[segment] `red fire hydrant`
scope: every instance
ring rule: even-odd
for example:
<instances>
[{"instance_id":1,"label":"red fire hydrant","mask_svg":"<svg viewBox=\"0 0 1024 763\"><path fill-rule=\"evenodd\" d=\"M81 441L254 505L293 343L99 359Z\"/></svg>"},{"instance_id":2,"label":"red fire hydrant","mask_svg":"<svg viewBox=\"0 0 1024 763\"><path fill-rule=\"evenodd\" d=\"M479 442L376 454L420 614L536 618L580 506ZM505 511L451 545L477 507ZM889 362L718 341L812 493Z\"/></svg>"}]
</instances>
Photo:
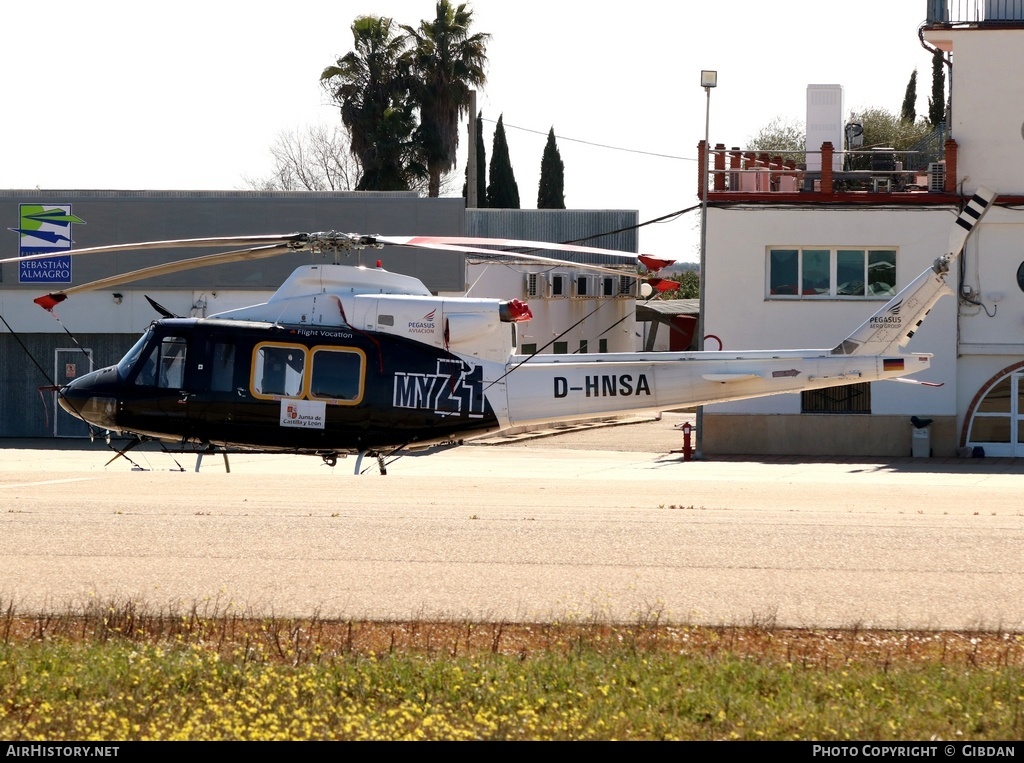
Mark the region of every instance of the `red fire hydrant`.
<instances>
[{"instance_id":1,"label":"red fire hydrant","mask_svg":"<svg viewBox=\"0 0 1024 763\"><path fill-rule=\"evenodd\" d=\"M692 460L693 450L691 440L692 431L694 427L690 422L685 422L681 425L677 427L683 431L684 441L683 450L674 450L673 453L683 453L683 461L688 461Z\"/></svg>"}]
</instances>

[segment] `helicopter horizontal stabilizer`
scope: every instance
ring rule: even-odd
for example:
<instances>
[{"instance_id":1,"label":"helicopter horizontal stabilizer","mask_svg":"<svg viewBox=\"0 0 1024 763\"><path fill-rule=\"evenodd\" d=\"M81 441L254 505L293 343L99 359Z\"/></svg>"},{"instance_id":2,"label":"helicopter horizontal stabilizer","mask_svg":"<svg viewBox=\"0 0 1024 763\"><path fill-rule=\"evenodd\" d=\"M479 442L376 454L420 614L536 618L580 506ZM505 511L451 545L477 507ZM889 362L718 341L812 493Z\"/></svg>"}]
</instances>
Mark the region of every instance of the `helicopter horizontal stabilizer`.
<instances>
[{"instance_id":1,"label":"helicopter horizontal stabilizer","mask_svg":"<svg viewBox=\"0 0 1024 763\"><path fill-rule=\"evenodd\" d=\"M932 387L940 387L944 386L945 382L930 382L902 377L886 379L887 381L891 381L918 385Z\"/></svg>"}]
</instances>

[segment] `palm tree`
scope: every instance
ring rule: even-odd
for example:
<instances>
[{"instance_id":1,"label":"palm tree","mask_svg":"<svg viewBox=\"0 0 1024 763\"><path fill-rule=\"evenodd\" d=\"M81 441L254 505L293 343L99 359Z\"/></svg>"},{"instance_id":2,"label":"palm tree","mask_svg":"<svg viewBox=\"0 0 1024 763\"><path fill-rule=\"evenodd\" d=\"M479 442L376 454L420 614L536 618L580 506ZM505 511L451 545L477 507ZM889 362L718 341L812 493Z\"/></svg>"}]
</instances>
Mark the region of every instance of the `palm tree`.
<instances>
[{"instance_id":1,"label":"palm tree","mask_svg":"<svg viewBox=\"0 0 1024 763\"><path fill-rule=\"evenodd\" d=\"M460 118L468 110L470 89L485 84L486 46L490 34L469 34L473 14L464 3L454 8L448 0L437 0L436 18L429 22L423 19L418 28L403 26L410 42L406 60L413 75L412 98L419 107L420 125L417 131L417 142L424 158L429 175L429 197L439 196L441 176L456 166Z\"/></svg>"},{"instance_id":2,"label":"palm tree","mask_svg":"<svg viewBox=\"0 0 1024 763\"><path fill-rule=\"evenodd\" d=\"M321 82L340 108L342 120L351 137L351 149L362 165L363 172L356 190L408 190L412 178L425 171L412 160L415 147L412 140L416 125L413 100L409 97L411 82L403 55L407 47L407 38L392 19L372 16L359 16L352 25L355 49L337 60L335 65L327 67L321 75Z\"/></svg>"}]
</instances>

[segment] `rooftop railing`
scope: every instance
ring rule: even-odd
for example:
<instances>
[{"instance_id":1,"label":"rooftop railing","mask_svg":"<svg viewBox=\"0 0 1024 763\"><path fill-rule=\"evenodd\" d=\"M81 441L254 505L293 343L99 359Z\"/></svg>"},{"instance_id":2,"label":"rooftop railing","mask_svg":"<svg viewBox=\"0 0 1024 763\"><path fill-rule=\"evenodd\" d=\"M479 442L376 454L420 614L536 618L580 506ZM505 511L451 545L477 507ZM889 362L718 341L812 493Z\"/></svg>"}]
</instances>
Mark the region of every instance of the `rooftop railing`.
<instances>
[{"instance_id":1,"label":"rooftop railing","mask_svg":"<svg viewBox=\"0 0 1024 763\"><path fill-rule=\"evenodd\" d=\"M1024 0L927 0L927 24L931 25L980 24L992 25L1009 24L1024 24Z\"/></svg>"},{"instance_id":2,"label":"rooftop railing","mask_svg":"<svg viewBox=\"0 0 1024 763\"><path fill-rule=\"evenodd\" d=\"M840 152L834 151L830 143L823 144L819 151L748 151L719 144L710 150L707 178L702 178L698 169L698 197L702 197L704 181L709 183L708 191L720 199L732 196L754 196L788 194L827 195L850 194L947 194L955 189L957 147L955 141L947 140L942 160L936 161L935 155L920 151L900 151L890 148L878 148ZM702 141L698 148L702 166L705 147Z\"/></svg>"}]
</instances>

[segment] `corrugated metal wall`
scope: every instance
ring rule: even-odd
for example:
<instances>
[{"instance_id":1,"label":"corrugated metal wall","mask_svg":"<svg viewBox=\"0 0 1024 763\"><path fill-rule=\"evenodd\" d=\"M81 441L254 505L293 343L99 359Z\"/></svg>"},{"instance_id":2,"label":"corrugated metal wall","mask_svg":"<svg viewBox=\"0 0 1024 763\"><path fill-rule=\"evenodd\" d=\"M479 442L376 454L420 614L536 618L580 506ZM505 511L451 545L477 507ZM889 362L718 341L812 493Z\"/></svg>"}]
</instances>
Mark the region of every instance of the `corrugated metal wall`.
<instances>
[{"instance_id":1,"label":"corrugated metal wall","mask_svg":"<svg viewBox=\"0 0 1024 763\"><path fill-rule=\"evenodd\" d=\"M0 253L4 258L18 255L19 236L5 229L18 227L20 204L71 204L73 214L85 222L72 227L75 248L160 240L327 231L388 235L465 235L464 200L456 198L426 199L407 194L390 195L343 192L153 191L60 191L0 190ZM162 288L275 289L298 265L324 261L323 256L304 253L183 272L139 282L130 288ZM464 273L462 257L456 253L392 248L362 253L362 261L372 266L380 258L386 269L418 277L433 291L463 289ZM184 248L85 256L74 260L74 284L81 284L115 274L210 253L215 250ZM19 285L17 264L0 266L0 287L40 290L39 284ZM357 254L342 264L360 264Z\"/></svg>"},{"instance_id":2,"label":"corrugated metal wall","mask_svg":"<svg viewBox=\"0 0 1024 763\"><path fill-rule=\"evenodd\" d=\"M3 332L0 336L0 401L0 437L52 437L54 433L54 403L52 393L39 388L64 381L67 363L75 364L74 375L83 375L88 369L88 363L76 352L61 353L61 368L55 368L58 349L77 350L76 342L65 333L41 334L20 334L16 336ZM85 334L73 337L81 347L91 350L95 369L115 364L138 339L139 335L116 335ZM60 434L68 436L83 436L87 434L87 426L70 418L62 411L60 415L67 418Z\"/></svg>"}]
</instances>

